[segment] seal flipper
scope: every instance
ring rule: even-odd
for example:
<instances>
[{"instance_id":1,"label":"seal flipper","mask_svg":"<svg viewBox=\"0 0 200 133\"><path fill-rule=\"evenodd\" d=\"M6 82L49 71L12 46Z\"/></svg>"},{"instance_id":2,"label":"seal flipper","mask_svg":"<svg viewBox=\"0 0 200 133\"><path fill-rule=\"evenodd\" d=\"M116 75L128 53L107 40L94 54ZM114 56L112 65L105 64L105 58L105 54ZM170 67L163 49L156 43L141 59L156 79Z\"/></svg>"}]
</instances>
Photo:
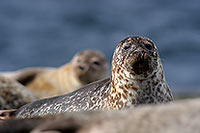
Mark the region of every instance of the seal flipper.
<instances>
[{"instance_id":1,"label":"seal flipper","mask_svg":"<svg viewBox=\"0 0 200 133\"><path fill-rule=\"evenodd\" d=\"M0 74L2 75L9 78L16 80L22 84L22 85L26 85L35 79L36 76L41 73L49 71L54 69L55 68L47 67L32 67L28 68L25 68L17 71L9 72L4 72Z\"/></svg>"}]
</instances>

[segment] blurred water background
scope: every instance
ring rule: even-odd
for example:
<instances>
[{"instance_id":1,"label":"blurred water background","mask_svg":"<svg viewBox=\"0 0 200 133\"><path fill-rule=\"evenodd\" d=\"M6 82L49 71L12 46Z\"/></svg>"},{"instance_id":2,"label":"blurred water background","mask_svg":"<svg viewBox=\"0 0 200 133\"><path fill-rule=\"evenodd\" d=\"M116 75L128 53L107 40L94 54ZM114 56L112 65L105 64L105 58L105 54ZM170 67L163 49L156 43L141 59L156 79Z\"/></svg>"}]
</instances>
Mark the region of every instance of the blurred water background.
<instances>
[{"instance_id":1,"label":"blurred water background","mask_svg":"<svg viewBox=\"0 0 200 133\"><path fill-rule=\"evenodd\" d=\"M32 66L51 66L56 67L64 64L72 58L74 54L83 49L96 49L102 51L106 56L110 63L112 56L115 47L120 40L130 35L141 35L151 38L158 46L165 70L167 80L174 93L178 95L200 95L200 0L169 0L165 1L157 0L102 0L98 1L88 0L72 0L74 1L58 0L0 0L0 71L11 71Z\"/></svg>"}]
</instances>

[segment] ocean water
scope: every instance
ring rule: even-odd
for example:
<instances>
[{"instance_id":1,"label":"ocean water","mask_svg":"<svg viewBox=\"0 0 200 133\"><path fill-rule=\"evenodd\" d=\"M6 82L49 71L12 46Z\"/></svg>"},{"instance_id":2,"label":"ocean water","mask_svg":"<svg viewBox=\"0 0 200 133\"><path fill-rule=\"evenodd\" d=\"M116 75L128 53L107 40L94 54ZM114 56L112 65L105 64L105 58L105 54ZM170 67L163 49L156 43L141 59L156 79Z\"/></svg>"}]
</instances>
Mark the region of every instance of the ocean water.
<instances>
[{"instance_id":1,"label":"ocean water","mask_svg":"<svg viewBox=\"0 0 200 133\"><path fill-rule=\"evenodd\" d=\"M117 44L123 39L128 36L141 35L151 38L158 46L164 67L166 78L173 92L177 94L182 93L200 95L200 0L169 0L165 1L155 0L103 0L99 1L87 0L81 1L75 0L71 1L61 0L19 0L15 1L9 0L0 0L0 71L10 71L32 66L51 66L55 67L64 64L69 61L76 52L86 49L97 49L105 54L109 62L111 61L113 52Z\"/></svg>"}]
</instances>

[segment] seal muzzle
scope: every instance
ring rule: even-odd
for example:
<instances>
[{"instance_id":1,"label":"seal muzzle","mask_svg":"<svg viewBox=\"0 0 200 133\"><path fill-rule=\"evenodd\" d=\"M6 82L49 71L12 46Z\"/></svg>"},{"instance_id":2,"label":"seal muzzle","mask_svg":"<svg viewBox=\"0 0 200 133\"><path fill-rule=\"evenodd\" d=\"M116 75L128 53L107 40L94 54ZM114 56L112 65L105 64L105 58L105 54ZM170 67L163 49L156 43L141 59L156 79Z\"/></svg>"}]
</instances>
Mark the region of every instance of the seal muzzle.
<instances>
[{"instance_id":1,"label":"seal muzzle","mask_svg":"<svg viewBox=\"0 0 200 133\"><path fill-rule=\"evenodd\" d=\"M143 51L136 51L132 53L128 60L128 64L130 64L130 67L133 72L138 75L141 74L147 73L150 70L151 58L148 54L147 52Z\"/></svg>"}]
</instances>

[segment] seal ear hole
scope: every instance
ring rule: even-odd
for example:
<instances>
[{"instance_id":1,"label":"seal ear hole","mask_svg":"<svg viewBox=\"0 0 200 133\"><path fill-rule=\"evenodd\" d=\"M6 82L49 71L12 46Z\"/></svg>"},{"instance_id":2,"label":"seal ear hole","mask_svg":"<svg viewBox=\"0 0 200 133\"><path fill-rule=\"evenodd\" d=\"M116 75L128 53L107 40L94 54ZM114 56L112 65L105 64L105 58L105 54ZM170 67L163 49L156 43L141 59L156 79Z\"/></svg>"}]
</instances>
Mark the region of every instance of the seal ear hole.
<instances>
[{"instance_id":1,"label":"seal ear hole","mask_svg":"<svg viewBox=\"0 0 200 133\"><path fill-rule=\"evenodd\" d=\"M149 49L147 50L152 50L153 48L154 47L150 44L144 44L145 48Z\"/></svg>"}]
</instances>

